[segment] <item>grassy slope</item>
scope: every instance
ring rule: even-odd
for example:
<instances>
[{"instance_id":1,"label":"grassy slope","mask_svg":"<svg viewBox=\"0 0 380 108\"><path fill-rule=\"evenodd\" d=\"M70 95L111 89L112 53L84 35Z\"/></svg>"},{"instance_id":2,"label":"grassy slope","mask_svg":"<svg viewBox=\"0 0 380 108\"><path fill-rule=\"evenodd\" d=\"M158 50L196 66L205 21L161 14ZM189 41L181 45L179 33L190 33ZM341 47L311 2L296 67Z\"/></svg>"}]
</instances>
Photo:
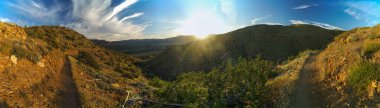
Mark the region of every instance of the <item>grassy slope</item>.
<instances>
[{"instance_id":1,"label":"grassy slope","mask_svg":"<svg viewBox=\"0 0 380 108\"><path fill-rule=\"evenodd\" d=\"M180 73L190 71L209 70L213 67L217 66L225 60L231 58L235 59L239 57L252 58L259 54L265 59L271 60L277 62L286 61L288 57L297 55L298 53L307 49L322 49L341 31L333 31L320 28L315 26L307 25L278 26L256 25L220 35L215 36L204 40L198 41L185 45L172 47L164 51L158 56L145 65L147 69L160 76L164 79L172 79Z\"/></svg>"},{"instance_id":2,"label":"grassy slope","mask_svg":"<svg viewBox=\"0 0 380 108\"><path fill-rule=\"evenodd\" d=\"M335 38L334 42L328 45L328 48L322 52L318 57L317 62L317 66L322 75L320 79L320 84L319 95L322 102L327 105L331 107L345 107L348 105L352 107L365 107L363 106L371 107L375 107L376 103L380 103L380 96L377 92L372 100L367 94L360 94L357 92L347 84L347 79L349 72L349 68L356 66L360 62L366 60L374 62L379 68L380 58L380 51L376 50L370 55L364 53L365 48L368 43L380 43L380 25L373 27L357 28L353 30L343 33ZM366 92L369 93L369 91Z\"/></svg>"},{"instance_id":3,"label":"grassy slope","mask_svg":"<svg viewBox=\"0 0 380 108\"><path fill-rule=\"evenodd\" d=\"M65 93L65 81L68 78L62 77L64 74L64 64L68 62L65 58L71 55L73 60L78 58L78 52L88 52L99 67L93 67L88 64L79 62L75 63L71 63L73 75L73 80L75 80L81 100L80 104L86 107L95 106L111 106L118 107L123 101L124 96L128 89L137 96L142 93L141 88L145 87L145 78L141 74L141 70L137 67L133 65L135 59L131 57L115 52L106 49L95 45L89 40L82 35L72 30L63 27L45 26L22 28L16 25L0 22L0 102L11 107L59 107L60 100L64 98L61 93ZM13 64L10 58L14 54L18 59L17 64ZM99 94L93 97L94 94L85 87L90 87ZM81 81L85 79L94 81L89 82Z\"/></svg>"}]
</instances>

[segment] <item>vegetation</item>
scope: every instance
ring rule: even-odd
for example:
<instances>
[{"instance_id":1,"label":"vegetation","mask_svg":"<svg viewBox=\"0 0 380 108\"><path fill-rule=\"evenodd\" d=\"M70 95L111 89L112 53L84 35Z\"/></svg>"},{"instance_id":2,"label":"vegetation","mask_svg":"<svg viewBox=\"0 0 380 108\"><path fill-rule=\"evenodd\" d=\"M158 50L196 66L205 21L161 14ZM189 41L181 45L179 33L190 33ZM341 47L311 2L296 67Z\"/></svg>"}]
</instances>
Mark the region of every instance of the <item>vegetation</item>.
<instances>
[{"instance_id":1,"label":"vegetation","mask_svg":"<svg viewBox=\"0 0 380 108\"><path fill-rule=\"evenodd\" d=\"M183 72L207 70L210 70L214 67L221 65L223 61L230 58L235 59L239 57L250 58L250 59L255 58L256 55L261 54L263 59L279 63L287 60L291 56L295 56L301 52L308 49L313 50L320 50L326 47L334 38L338 34L342 31L328 30L318 27L310 25L295 25L289 26L271 25L255 25L227 33L210 37L206 39L194 42L193 43L180 46L171 47L161 53L156 57L144 65L146 67L151 71L158 75L165 80L172 80L176 78L176 76Z\"/></svg>"},{"instance_id":2,"label":"vegetation","mask_svg":"<svg viewBox=\"0 0 380 108\"><path fill-rule=\"evenodd\" d=\"M84 51L80 51L77 58L80 59L78 60L96 69L100 69L100 65L99 65L97 60L96 59L91 53Z\"/></svg>"},{"instance_id":3,"label":"vegetation","mask_svg":"<svg viewBox=\"0 0 380 108\"><path fill-rule=\"evenodd\" d=\"M230 60L220 67L219 68L215 68L211 71L207 73L201 72L191 72L182 74L178 76L176 80L168 84L159 80L155 79L153 84L157 87L161 87L161 90L157 90L157 95L161 101L167 101L173 103L179 103L189 107L263 107L265 102L264 98L268 90L265 86L265 84L270 76L274 73L273 70L274 66L272 62L263 60L259 57L253 60L239 59L234 63Z\"/></svg>"},{"instance_id":4,"label":"vegetation","mask_svg":"<svg viewBox=\"0 0 380 108\"><path fill-rule=\"evenodd\" d=\"M380 43L368 43L364 45L363 51L364 55L369 56L378 51L379 49L380 51Z\"/></svg>"},{"instance_id":5,"label":"vegetation","mask_svg":"<svg viewBox=\"0 0 380 108\"><path fill-rule=\"evenodd\" d=\"M360 63L359 63L355 66L349 69L349 73L348 78L347 80L349 85L356 89L357 91L361 91L366 90L366 89L370 84L373 81L379 80L380 78L380 70L377 68L379 68L375 63L368 61L364 61Z\"/></svg>"},{"instance_id":6,"label":"vegetation","mask_svg":"<svg viewBox=\"0 0 380 108\"><path fill-rule=\"evenodd\" d=\"M368 36L369 39L373 39L380 38L380 35L376 34L372 34Z\"/></svg>"}]
</instances>

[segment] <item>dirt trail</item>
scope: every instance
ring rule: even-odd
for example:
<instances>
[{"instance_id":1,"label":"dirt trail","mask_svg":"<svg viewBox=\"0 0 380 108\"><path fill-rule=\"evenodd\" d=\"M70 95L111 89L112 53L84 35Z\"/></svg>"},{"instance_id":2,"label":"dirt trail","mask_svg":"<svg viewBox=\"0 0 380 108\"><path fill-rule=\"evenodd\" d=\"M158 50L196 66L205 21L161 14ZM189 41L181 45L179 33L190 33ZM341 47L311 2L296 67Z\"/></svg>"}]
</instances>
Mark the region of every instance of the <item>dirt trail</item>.
<instances>
[{"instance_id":1,"label":"dirt trail","mask_svg":"<svg viewBox=\"0 0 380 108\"><path fill-rule=\"evenodd\" d=\"M313 97L313 89L315 86L314 80L315 82L318 75L315 67L315 63L316 57L318 54L318 53L315 54L313 54L306 60L302 70L301 70L298 81L296 81L295 89L293 94L292 95L290 107L293 108L310 108L319 107L318 101L314 98Z\"/></svg>"},{"instance_id":2,"label":"dirt trail","mask_svg":"<svg viewBox=\"0 0 380 108\"><path fill-rule=\"evenodd\" d=\"M60 95L62 96L60 97L62 98L58 99L58 105L63 108L78 108L80 105L80 100L78 95L78 91L75 83L72 77L72 73L70 63L68 59L66 57L64 66L62 70L62 82L64 86L64 90L63 91Z\"/></svg>"}]
</instances>

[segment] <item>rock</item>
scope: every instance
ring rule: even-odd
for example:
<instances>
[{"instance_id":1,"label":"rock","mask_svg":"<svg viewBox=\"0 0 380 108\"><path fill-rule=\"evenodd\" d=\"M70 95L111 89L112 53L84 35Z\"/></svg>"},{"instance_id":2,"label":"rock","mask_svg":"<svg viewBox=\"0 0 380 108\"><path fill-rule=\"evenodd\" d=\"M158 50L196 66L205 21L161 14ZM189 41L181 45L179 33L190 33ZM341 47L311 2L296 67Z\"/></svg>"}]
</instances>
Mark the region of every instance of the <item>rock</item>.
<instances>
[{"instance_id":1,"label":"rock","mask_svg":"<svg viewBox=\"0 0 380 108\"><path fill-rule=\"evenodd\" d=\"M44 63L42 61L38 61L40 62L37 62L37 65L41 67L44 67Z\"/></svg>"},{"instance_id":2,"label":"rock","mask_svg":"<svg viewBox=\"0 0 380 108\"><path fill-rule=\"evenodd\" d=\"M13 64L17 64L17 62L18 58L14 55L13 54L10 58L10 59Z\"/></svg>"}]
</instances>

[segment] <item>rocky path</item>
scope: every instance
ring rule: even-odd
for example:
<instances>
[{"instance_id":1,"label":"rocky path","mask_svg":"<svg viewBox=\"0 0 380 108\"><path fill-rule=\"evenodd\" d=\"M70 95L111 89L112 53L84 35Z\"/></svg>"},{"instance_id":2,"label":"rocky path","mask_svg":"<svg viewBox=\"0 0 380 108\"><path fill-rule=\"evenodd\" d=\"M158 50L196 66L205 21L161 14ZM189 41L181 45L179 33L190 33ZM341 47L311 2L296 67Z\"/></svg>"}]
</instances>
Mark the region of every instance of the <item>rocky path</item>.
<instances>
[{"instance_id":1,"label":"rocky path","mask_svg":"<svg viewBox=\"0 0 380 108\"><path fill-rule=\"evenodd\" d=\"M66 58L64 66L62 70L62 80L64 87L63 93L61 93L61 97L58 101L58 105L63 108L78 108L80 105L80 100L78 95L78 91L75 83L72 77L71 65L70 64L69 60Z\"/></svg>"},{"instance_id":2,"label":"rocky path","mask_svg":"<svg viewBox=\"0 0 380 108\"><path fill-rule=\"evenodd\" d=\"M296 81L295 89L292 95L290 107L293 108L312 108L317 107L319 106L316 99L314 98L313 97L313 88L315 87L314 80L315 82L318 74L315 68L315 64L316 56L317 55L319 54L312 54L306 61L300 73L298 81Z\"/></svg>"}]
</instances>

